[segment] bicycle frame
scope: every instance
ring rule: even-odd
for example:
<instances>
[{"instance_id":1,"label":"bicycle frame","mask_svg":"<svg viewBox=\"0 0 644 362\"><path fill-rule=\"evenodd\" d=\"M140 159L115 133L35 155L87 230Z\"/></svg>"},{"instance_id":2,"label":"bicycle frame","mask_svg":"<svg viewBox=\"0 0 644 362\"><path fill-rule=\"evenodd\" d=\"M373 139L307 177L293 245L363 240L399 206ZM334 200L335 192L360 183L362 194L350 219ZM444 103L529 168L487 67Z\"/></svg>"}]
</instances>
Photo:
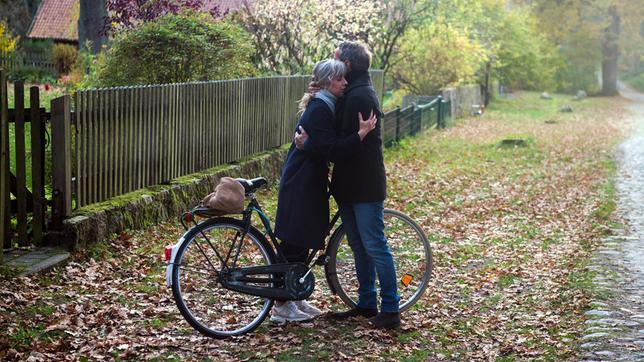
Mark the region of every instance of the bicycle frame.
<instances>
[{"instance_id":1,"label":"bicycle frame","mask_svg":"<svg viewBox=\"0 0 644 362\"><path fill-rule=\"evenodd\" d=\"M245 226L243 235L239 235L242 240L252 225L252 216L253 212L257 213L260 219L271 244L278 257L278 262L287 263L286 259L279 247L280 243L274 233L270 220L263 211L253 192L247 196L250 200L247 206L242 213L242 221ZM194 226L198 225L194 217L194 209L189 212L184 214L181 218L181 222L187 231L189 228L184 221L192 221ZM335 213L330 222L325 234L325 238L329 236L334 229L340 216L339 213ZM312 268L312 262L317 254L321 249L315 249L310 254L306 262L307 267ZM221 256L215 251L222 264L226 267L229 260L230 253L234 247L234 241L225 260ZM186 220L186 215L190 215L189 220ZM208 240L207 236L202 233L203 237ZM238 248L237 253L240 252Z\"/></svg>"},{"instance_id":2,"label":"bicycle frame","mask_svg":"<svg viewBox=\"0 0 644 362\"><path fill-rule=\"evenodd\" d=\"M214 252L222 267L218 270L200 245L196 244L206 260L216 272L218 278L222 274L227 275L232 271L236 276L234 281L246 282L259 281L261 280L249 280L246 276L242 276L237 268L237 261L241 250L242 242L252 226L252 216L253 212L258 214L269 240L267 240L277 255L277 263L270 265L277 272L284 272L285 268L295 268L299 270L300 266L306 267L305 273L299 277L299 284L305 283L315 265L327 265L328 260L325 252L314 259L321 249L315 249L309 255L305 263L289 263L279 248L280 243L274 233L270 220L263 211L253 192L246 195L249 200L247 207L242 212L243 232L236 234L225 256L214 247L208 237L202 230L201 235ZM186 231L191 228L187 223L192 222L195 228L199 224L196 220L195 215L207 218L219 216L208 209L196 207L181 216L180 220ZM183 237L173 246L166 247L166 259L167 269L166 276L167 284L171 286L171 268L174 264L177 249L184 242ZM339 218L339 213L335 213L326 231L325 238L329 236L335 227ZM258 294L245 286L228 284L228 288L256 295ZM252 269L245 268L242 274L247 273L250 278L254 274L260 274L266 268ZM260 282L271 283L280 283L284 281L271 277L269 281L263 277ZM333 294L337 293L328 279L329 275L325 272L327 281ZM269 291L263 290L265 296L274 297ZM328 243L324 248L328 248Z\"/></svg>"}]
</instances>

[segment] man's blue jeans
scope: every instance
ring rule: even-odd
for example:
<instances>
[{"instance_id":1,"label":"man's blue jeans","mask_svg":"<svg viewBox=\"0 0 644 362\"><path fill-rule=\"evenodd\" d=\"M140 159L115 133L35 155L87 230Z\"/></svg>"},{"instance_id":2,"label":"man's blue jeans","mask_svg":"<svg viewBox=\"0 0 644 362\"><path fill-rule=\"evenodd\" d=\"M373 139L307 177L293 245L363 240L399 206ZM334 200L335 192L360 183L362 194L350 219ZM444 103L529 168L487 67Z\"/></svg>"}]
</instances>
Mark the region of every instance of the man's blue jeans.
<instances>
[{"instance_id":1,"label":"man's blue jeans","mask_svg":"<svg viewBox=\"0 0 644 362\"><path fill-rule=\"evenodd\" d=\"M358 306L362 308L377 309L377 295L375 281L377 276L380 284L381 312L399 312L399 297L397 293L397 281L394 262L384 234L384 227L383 202L374 202L372 203L339 203L339 210L344 228L346 232L349 244L354 254L357 278L359 283L359 297Z\"/></svg>"}]
</instances>

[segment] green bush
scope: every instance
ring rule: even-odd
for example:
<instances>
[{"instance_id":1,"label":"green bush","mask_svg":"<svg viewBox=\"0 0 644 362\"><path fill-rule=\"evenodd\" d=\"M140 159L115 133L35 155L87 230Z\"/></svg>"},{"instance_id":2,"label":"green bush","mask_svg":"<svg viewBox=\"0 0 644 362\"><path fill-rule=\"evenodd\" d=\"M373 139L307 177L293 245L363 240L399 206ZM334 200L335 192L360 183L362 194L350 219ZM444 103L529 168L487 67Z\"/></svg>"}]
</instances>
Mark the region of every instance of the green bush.
<instances>
[{"instance_id":1,"label":"green bush","mask_svg":"<svg viewBox=\"0 0 644 362\"><path fill-rule=\"evenodd\" d=\"M22 39L20 42L19 47L21 51L25 52L50 54L54 45L53 40L49 39Z\"/></svg>"},{"instance_id":2,"label":"green bush","mask_svg":"<svg viewBox=\"0 0 644 362\"><path fill-rule=\"evenodd\" d=\"M143 24L139 27L118 35L107 52L104 63L98 71L98 82L104 86L117 86L122 85L176 83L180 82L214 80L247 77L256 74L250 59L253 52L249 37L240 27L224 22L214 22L196 14L184 14L182 15L168 15Z\"/></svg>"},{"instance_id":3,"label":"green bush","mask_svg":"<svg viewBox=\"0 0 644 362\"><path fill-rule=\"evenodd\" d=\"M75 46L67 44L57 44L53 46L52 53L52 58L54 62L56 68L59 74L68 74L71 70L77 61L79 56L78 51Z\"/></svg>"},{"instance_id":4,"label":"green bush","mask_svg":"<svg viewBox=\"0 0 644 362\"><path fill-rule=\"evenodd\" d=\"M15 68L9 71L7 76L9 80L13 82L18 81L22 81L28 83L40 84L47 83L56 83L56 75L49 71L45 69L36 67L25 66L23 67Z\"/></svg>"}]
</instances>

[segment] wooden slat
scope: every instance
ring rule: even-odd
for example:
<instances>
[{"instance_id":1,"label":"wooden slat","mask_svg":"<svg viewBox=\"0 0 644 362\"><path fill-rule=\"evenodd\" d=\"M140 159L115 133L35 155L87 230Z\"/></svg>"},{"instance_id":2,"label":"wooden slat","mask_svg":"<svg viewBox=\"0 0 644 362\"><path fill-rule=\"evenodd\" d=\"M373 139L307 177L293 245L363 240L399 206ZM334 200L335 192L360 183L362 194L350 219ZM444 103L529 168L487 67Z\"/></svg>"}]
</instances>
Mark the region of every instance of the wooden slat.
<instances>
[{"instance_id":1,"label":"wooden slat","mask_svg":"<svg viewBox=\"0 0 644 362\"><path fill-rule=\"evenodd\" d=\"M177 150L178 152L176 156L177 162L177 170L179 175L184 175L185 168L186 147L185 120L185 86L178 86L177 93L178 108L177 111L177 133L178 137L177 142Z\"/></svg>"},{"instance_id":2,"label":"wooden slat","mask_svg":"<svg viewBox=\"0 0 644 362\"><path fill-rule=\"evenodd\" d=\"M108 138L109 151L107 154L107 180L106 184L108 191L106 199L113 197L116 193L115 191L116 183L116 173L115 175L117 157L116 142L117 135L116 132L117 131L115 121L115 95L116 89L108 90L109 99L108 102L106 123Z\"/></svg>"},{"instance_id":3,"label":"wooden slat","mask_svg":"<svg viewBox=\"0 0 644 362\"><path fill-rule=\"evenodd\" d=\"M5 247L9 247L11 243L9 235L9 210L10 206L9 183L9 141L8 134L9 130L8 125L8 93L6 76L6 72L0 68L0 246ZM0 253L0 263L2 260L2 253Z\"/></svg>"},{"instance_id":4,"label":"wooden slat","mask_svg":"<svg viewBox=\"0 0 644 362\"><path fill-rule=\"evenodd\" d=\"M112 90L106 90L103 94L104 103L103 104L103 116L101 124L103 128L103 136L104 148L100 151L102 151L103 160L102 164L103 170L102 176L103 190L103 194L101 200L105 200L111 197L112 166L113 154L113 147L112 142L113 138L112 109Z\"/></svg>"},{"instance_id":5,"label":"wooden slat","mask_svg":"<svg viewBox=\"0 0 644 362\"><path fill-rule=\"evenodd\" d=\"M31 123L31 161L33 210L32 219L32 229L33 243L37 245L42 244L42 238L44 229L46 201L44 198L44 186L43 182L44 178L43 169L44 159L42 156L44 146L42 142L43 131L43 124L40 118L40 108L39 87L33 85L30 89Z\"/></svg>"},{"instance_id":6,"label":"wooden slat","mask_svg":"<svg viewBox=\"0 0 644 362\"><path fill-rule=\"evenodd\" d=\"M90 134L88 144L91 147L87 159L90 166L88 171L89 197L89 203L93 203L98 202L98 163L98 158L97 151L99 147L98 140L98 128L97 124L99 115L98 108L98 91L89 91L89 104L90 110L89 114L91 121L88 126Z\"/></svg>"},{"instance_id":7,"label":"wooden slat","mask_svg":"<svg viewBox=\"0 0 644 362\"><path fill-rule=\"evenodd\" d=\"M169 100L168 98L169 113L168 117L169 121L168 133L169 137L168 148L168 157L169 161L168 174L169 179L171 180L177 176L176 168L177 142L177 115L176 117L178 99L177 94L177 85L169 85Z\"/></svg>"},{"instance_id":8,"label":"wooden slat","mask_svg":"<svg viewBox=\"0 0 644 362\"><path fill-rule=\"evenodd\" d=\"M124 152L125 146L125 134L123 126L124 121L123 108L123 88L115 89L115 98L114 102L115 110L115 117L114 124L116 137L115 142L116 148L115 157L116 161L115 178L115 196L118 195L124 194L124 187L123 170L126 160Z\"/></svg>"},{"instance_id":9,"label":"wooden slat","mask_svg":"<svg viewBox=\"0 0 644 362\"><path fill-rule=\"evenodd\" d=\"M96 90L95 95L95 104L96 116L94 119L94 142L95 146L94 151L94 157L93 164L96 169L93 176L96 189L96 192L94 202L99 202L103 200L103 193L102 186L103 188L102 177L103 172L102 163L102 157L105 147L103 143L104 139L103 119L104 97L102 92Z\"/></svg>"},{"instance_id":10,"label":"wooden slat","mask_svg":"<svg viewBox=\"0 0 644 362\"><path fill-rule=\"evenodd\" d=\"M167 128L166 112L165 107L165 93L166 85L159 87L157 97L158 95L158 106L157 104L158 114L157 120L158 128L158 133L157 154L159 167L157 177L158 183L164 183L168 180L166 176L167 160L166 154L167 136L168 129Z\"/></svg>"},{"instance_id":11,"label":"wooden slat","mask_svg":"<svg viewBox=\"0 0 644 362\"><path fill-rule=\"evenodd\" d=\"M159 137L161 134L160 126L159 107L160 100L159 93L160 87L151 87L152 94L151 95L151 100L152 104L151 111L152 118L151 129L152 135L150 144L151 148L151 158L152 162L151 173L151 178L149 185L157 184L161 181L159 177L160 164L159 149Z\"/></svg>"},{"instance_id":12,"label":"wooden slat","mask_svg":"<svg viewBox=\"0 0 644 362\"><path fill-rule=\"evenodd\" d=\"M27 238L27 206L26 183L26 164L25 133L24 104L24 82L16 82L14 85L14 101L16 112L16 120L14 133L15 139L16 180L17 182L16 192L17 210L17 220L18 242L21 246L26 246L28 241Z\"/></svg>"},{"instance_id":13,"label":"wooden slat","mask_svg":"<svg viewBox=\"0 0 644 362\"><path fill-rule=\"evenodd\" d=\"M136 88L135 95L135 109L136 111L134 123L135 123L136 135L137 135L135 144L136 154L136 169L135 176L136 178L135 189L140 189L143 185L143 168L144 160L143 143L145 139L143 132L145 125L143 124L144 120L143 115L144 112L143 107L143 103L141 100L144 89L142 88Z\"/></svg>"},{"instance_id":14,"label":"wooden slat","mask_svg":"<svg viewBox=\"0 0 644 362\"><path fill-rule=\"evenodd\" d=\"M128 109L128 115L126 124L127 134L127 160L128 164L127 169L127 192L135 190L135 166L136 160L135 149L135 145L134 118L135 117L134 88L128 87L126 91L126 102Z\"/></svg>"},{"instance_id":15,"label":"wooden slat","mask_svg":"<svg viewBox=\"0 0 644 362\"><path fill-rule=\"evenodd\" d=\"M215 107L213 113L213 127L214 131L213 138L214 141L213 150L216 156L215 160L214 165L217 165L223 163L223 160L221 146L222 142L221 139L222 131L221 133L222 115L223 110L222 103L222 82L216 82L214 85L213 94Z\"/></svg>"}]
</instances>

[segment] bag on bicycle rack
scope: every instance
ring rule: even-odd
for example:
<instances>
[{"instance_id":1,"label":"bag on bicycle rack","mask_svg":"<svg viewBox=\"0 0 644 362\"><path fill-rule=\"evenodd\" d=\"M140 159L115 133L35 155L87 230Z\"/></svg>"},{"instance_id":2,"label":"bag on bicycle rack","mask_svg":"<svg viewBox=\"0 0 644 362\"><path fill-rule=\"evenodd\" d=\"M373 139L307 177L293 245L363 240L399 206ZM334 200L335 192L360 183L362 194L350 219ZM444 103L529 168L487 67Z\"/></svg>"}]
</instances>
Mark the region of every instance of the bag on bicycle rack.
<instances>
[{"instance_id":1,"label":"bag on bicycle rack","mask_svg":"<svg viewBox=\"0 0 644 362\"><path fill-rule=\"evenodd\" d=\"M244 209L244 202L245 196L244 187L234 179L230 177L222 177L214 192L206 196L201 202L203 206L214 210L219 215L232 214L241 213Z\"/></svg>"}]
</instances>

